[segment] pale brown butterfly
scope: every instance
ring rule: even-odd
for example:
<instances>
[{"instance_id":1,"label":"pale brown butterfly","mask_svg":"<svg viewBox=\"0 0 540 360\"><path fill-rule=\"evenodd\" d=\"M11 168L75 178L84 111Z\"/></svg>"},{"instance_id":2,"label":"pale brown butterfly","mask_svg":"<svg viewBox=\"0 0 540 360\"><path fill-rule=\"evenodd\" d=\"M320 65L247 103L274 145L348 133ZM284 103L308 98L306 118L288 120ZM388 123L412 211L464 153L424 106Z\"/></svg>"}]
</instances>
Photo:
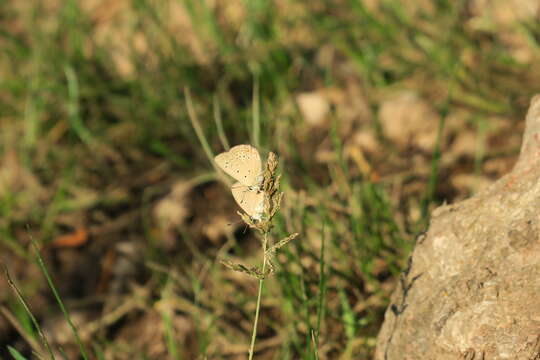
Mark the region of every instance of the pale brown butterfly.
<instances>
[{"instance_id":1,"label":"pale brown butterfly","mask_svg":"<svg viewBox=\"0 0 540 360\"><path fill-rule=\"evenodd\" d=\"M238 145L233 147L228 151L220 154L215 157L216 164L224 171L238 181L231 188L232 195L240 207L250 216L255 220L261 220L264 208L264 195L260 188L262 181L262 165L260 155L256 148L250 145Z\"/></svg>"}]
</instances>

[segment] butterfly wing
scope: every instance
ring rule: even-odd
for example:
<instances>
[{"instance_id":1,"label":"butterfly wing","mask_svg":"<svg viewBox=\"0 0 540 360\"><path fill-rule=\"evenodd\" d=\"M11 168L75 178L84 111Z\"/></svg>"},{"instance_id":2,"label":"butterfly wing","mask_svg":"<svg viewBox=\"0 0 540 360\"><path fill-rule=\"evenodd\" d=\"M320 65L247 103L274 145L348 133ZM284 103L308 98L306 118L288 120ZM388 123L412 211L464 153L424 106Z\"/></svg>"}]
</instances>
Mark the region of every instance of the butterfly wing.
<instances>
[{"instance_id":1,"label":"butterfly wing","mask_svg":"<svg viewBox=\"0 0 540 360\"><path fill-rule=\"evenodd\" d=\"M231 188L232 195L238 204L242 209L246 213L251 217L256 220L260 220L262 216L264 208L264 193L260 191L250 188L239 183L235 183Z\"/></svg>"},{"instance_id":2,"label":"butterfly wing","mask_svg":"<svg viewBox=\"0 0 540 360\"><path fill-rule=\"evenodd\" d=\"M228 151L220 154L215 157L216 164L224 171L238 181L243 185L250 187L258 184L261 172L261 159L257 149L250 145L236 145Z\"/></svg>"}]
</instances>

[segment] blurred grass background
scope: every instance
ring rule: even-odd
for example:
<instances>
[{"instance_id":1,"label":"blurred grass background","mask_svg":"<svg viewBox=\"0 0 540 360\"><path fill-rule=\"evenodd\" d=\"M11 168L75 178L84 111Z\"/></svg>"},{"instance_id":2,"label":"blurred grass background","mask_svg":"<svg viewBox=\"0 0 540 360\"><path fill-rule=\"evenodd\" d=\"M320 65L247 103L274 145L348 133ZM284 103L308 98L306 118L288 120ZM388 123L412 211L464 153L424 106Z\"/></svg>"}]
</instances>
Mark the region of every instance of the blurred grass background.
<instances>
[{"instance_id":1,"label":"blurred grass background","mask_svg":"<svg viewBox=\"0 0 540 360\"><path fill-rule=\"evenodd\" d=\"M30 242L33 237L91 355L99 359L242 359L246 358L258 282L224 268L216 259L224 257L251 265L260 257L253 234L240 224L236 206L226 187L219 183L189 120L183 88L190 88L196 115L214 155L231 145L252 142L264 155L273 150L280 158L285 198L274 236L300 231L300 237L279 253L277 275L266 282L256 352L257 359L369 359L393 288L418 235L427 228L430 210L445 201L461 201L511 169L519 150L523 119L530 98L540 90L540 30L536 0L498 0L418 1L378 0L298 1L290 0L226 1L72 0L40 2L0 1L0 259L10 271L54 349L62 349L58 358L76 359L81 355L37 264ZM36 330L4 278L0 282L0 358L9 358L7 344L29 357Z\"/></svg>"}]
</instances>

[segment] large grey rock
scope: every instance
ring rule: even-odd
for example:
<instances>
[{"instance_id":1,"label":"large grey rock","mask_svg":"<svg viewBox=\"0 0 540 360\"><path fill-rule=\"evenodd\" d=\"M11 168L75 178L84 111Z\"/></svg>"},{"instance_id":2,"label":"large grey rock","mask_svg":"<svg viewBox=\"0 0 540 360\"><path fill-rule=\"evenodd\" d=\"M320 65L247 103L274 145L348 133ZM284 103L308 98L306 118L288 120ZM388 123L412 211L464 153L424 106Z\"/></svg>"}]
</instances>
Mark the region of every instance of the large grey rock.
<instances>
[{"instance_id":1,"label":"large grey rock","mask_svg":"<svg viewBox=\"0 0 540 360\"><path fill-rule=\"evenodd\" d=\"M407 270L403 274L392 296L378 340L375 360L415 359L466 359L471 360L486 359L540 359L540 94L532 99L526 120L526 127L519 159L513 170L481 193L465 201L439 207L433 212L430 227L426 234L418 239Z\"/></svg>"}]
</instances>

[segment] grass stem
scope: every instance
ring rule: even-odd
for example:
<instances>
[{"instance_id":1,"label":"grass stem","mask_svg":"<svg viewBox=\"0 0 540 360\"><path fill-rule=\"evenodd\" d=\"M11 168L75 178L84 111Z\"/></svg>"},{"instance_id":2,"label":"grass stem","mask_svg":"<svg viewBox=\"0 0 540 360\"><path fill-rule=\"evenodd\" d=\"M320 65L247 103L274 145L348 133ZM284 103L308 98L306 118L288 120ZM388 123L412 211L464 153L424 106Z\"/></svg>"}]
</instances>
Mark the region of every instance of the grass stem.
<instances>
[{"instance_id":1,"label":"grass stem","mask_svg":"<svg viewBox=\"0 0 540 360\"><path fill-rule=\"evenodd\" d=\"M43 332L41 327L30 309L29 305L24 298L21 292L13 280L6 265L2 264L4 271L8 284L13 290L17 298L22 305L28 315L39 335L43 344L49 353L50 359L54 360L55 358L49 343ZM26 334L21 327L16 326L20 333L26 340L36 353L40 353L42 349L39 347L32 337L23 335ZM3 306L0 309L3 315L13 324L17 324L16 319L12 318Z\"/></svg>"},{"instance_id":2,"label":"grass stem","mask_svg":"<svg viewBox=\"0 0 540 360\"><path fill-rule=\"evenodd\" d=\"M78 332L62 300L46 267L42 258L38 247L34 240L32 240L32 244L34 248L36 254L37 262L48 283L59 306L75 338L75 340L79 348L80 353L84 360L88 360L89 358L85 347L81 340Z\"/></svg>"},{"instance_id":3,"label":"grass stem","mask_svg":"<svg viewBox=\"0 0 540 360\"><path fill-rule=\"evenodd\" d=\"M219 138L221 142L224 149L228 151L231 148L224 130L219 102L219 101L216 95L214 95L213 100L214 120L215 120Z\"/></svg>"},{"instance_id":4,"label":"grass stem","mask_svg":"<svg viewBox=\"0 0 540 360\"><path fill-rule=\"evenodd\" d=\"M224 177L222 173L216 165L214 160L214 156L210 146L205 136L201 125L194 108L190 90L189 87L184 87L185 101L190 121L200 143L209 161L212 165L220 178L223 181L230 186L231 184L228 178Z\"/></svg>"},{"instance_id":5,"label":"grass stem","mask_svg":"<svg viewBox=\"0 0 540 360\"><path fill-rule=\"evenodd\" d=\"M260 92L259 79L257 73L254 76L253 84L252 107L252 119L253 123L252 126L253 134L252 132L254 146L258 148L260 145Z\"/></svg>"},{"instance_id":6,"label":"grass stem","mask_svg":"<svg viewBox=\"0 0 540 360\"><path fill-rule=\"evenodd\" d=\"M262 291L264 283L264 276L259 281L259 285L257 298L256 309L251 340L249 351L249 360L253 359L254 350L257 333L257 328L260 310L261 301L262 295ZM267 238L268 234L266 231L262 242L263 246L263 255L262 274L265 274L266 268L267 257L266 253L267 249Z\"/></svg>"},{"instance_id":7,"label":"grass stem","mask_svg":"<svg viewBox=\"0 0 540 360\"><path fill-rule=\"evenodd\" d=\"M54 360L54 355L47 339L36 318L30 309L30 307L24 298L21 292L13 280L6 265L2 264L4 271L8 284L13 290L19 301L21 303L37 331L41 340L45 346L49 354L50 358ZM25 338L34 350L34 351L39 352L40 348L36 346L35 341L32 341L30 337ZM9 316L6 316L6 311L2 311L3 315L9 320ZM25 334L22 331L21 334ZM12 324L15 322L11 322Z\"/></svg>"}]
</instances>

